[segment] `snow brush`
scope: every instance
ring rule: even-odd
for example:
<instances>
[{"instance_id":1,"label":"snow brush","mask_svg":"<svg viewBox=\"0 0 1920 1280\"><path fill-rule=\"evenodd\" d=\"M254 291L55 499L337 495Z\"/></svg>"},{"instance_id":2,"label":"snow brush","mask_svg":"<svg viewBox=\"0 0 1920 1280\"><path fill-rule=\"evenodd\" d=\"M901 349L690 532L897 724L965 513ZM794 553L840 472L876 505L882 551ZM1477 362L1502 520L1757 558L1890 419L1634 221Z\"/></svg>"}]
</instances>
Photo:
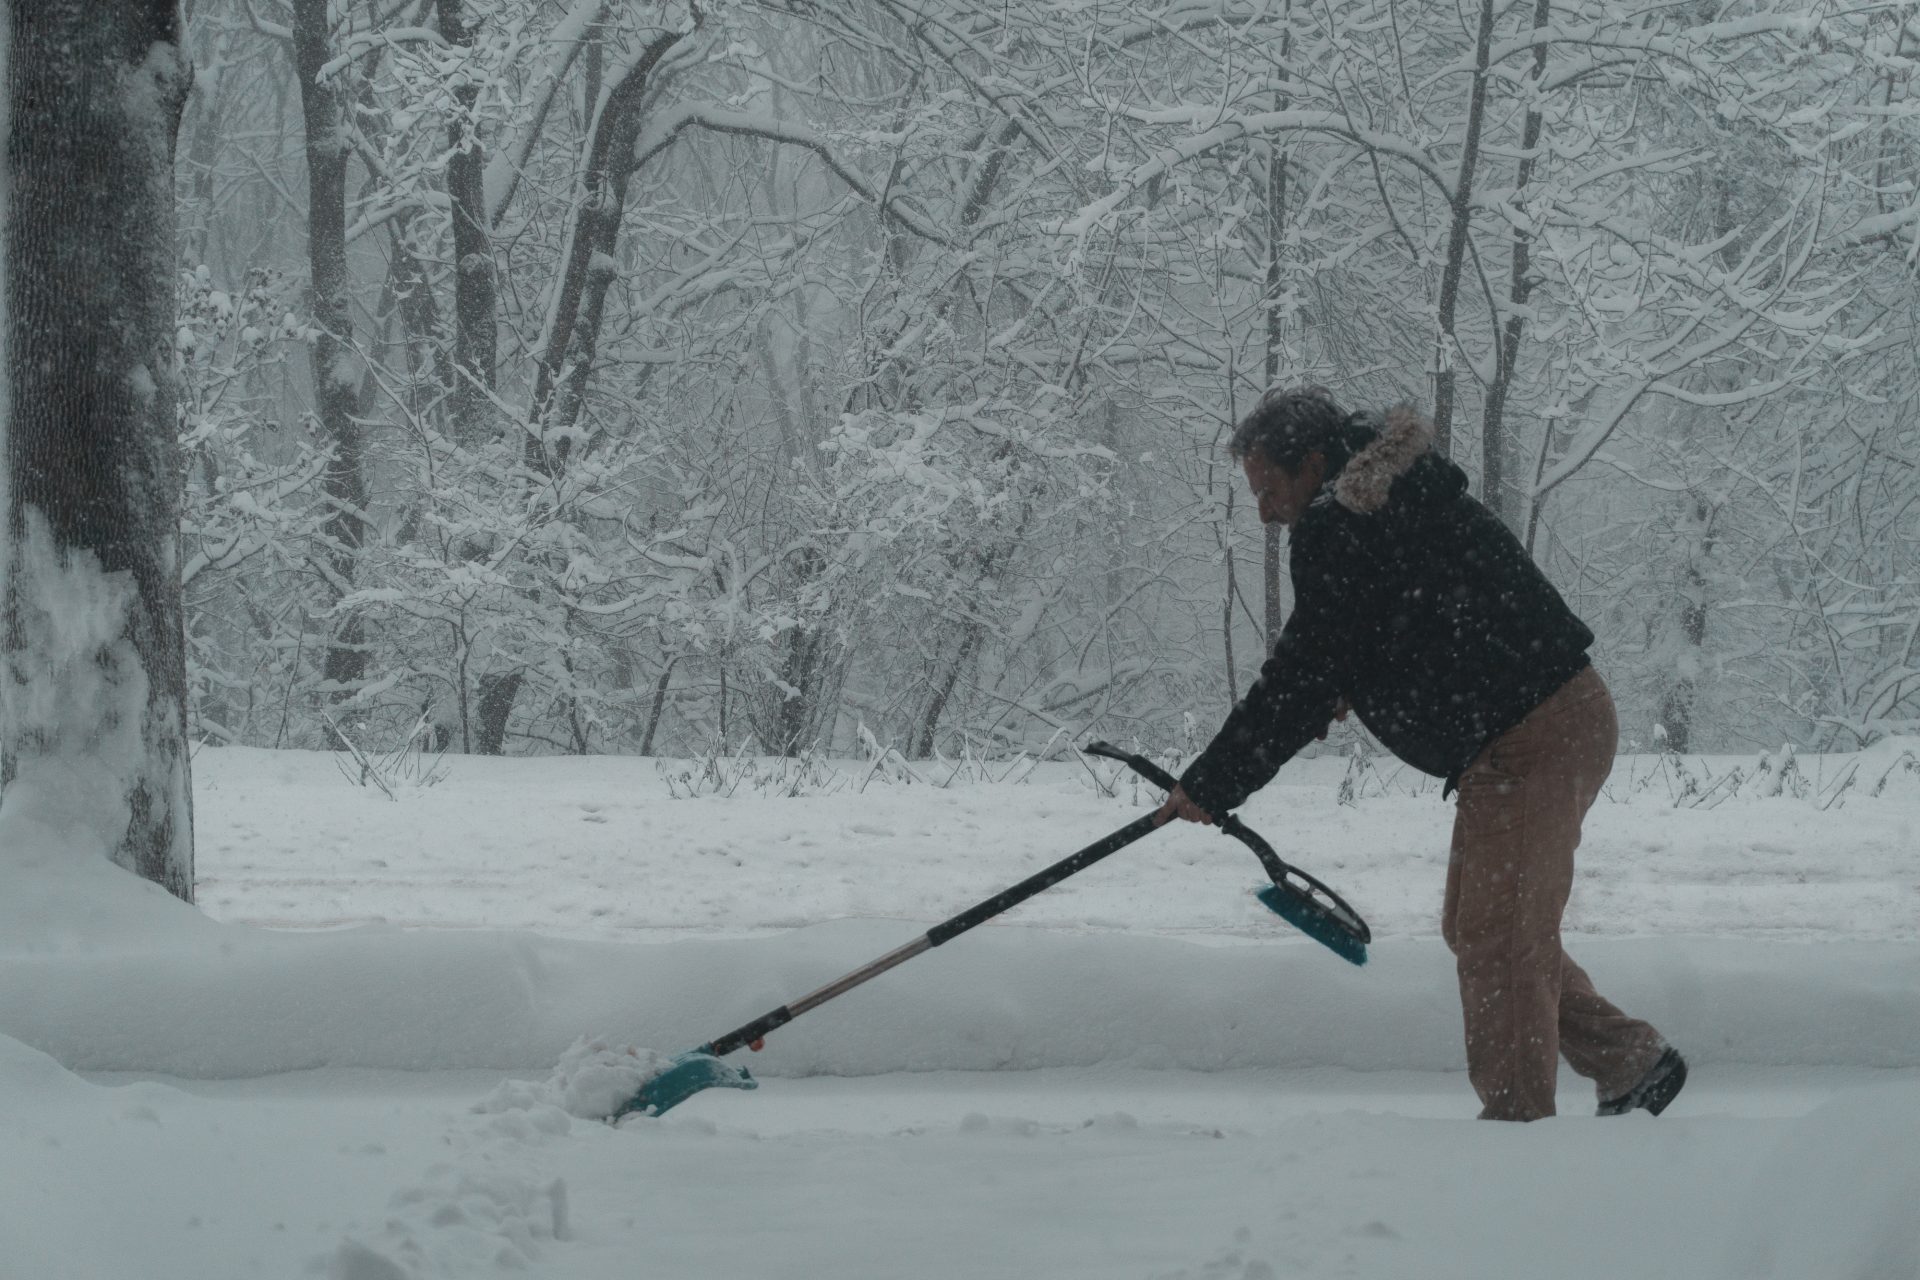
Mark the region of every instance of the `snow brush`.
<instances>
[{"instance_id":1,"label":"snow brush","mask_svg":"<svg viewBox=\"0 0 1920 1280\"><path fill-rule=\"evenodd\" d=\"M607 1117L610 1123L632 1113L657 1117L699 1092L716 1087L755 1089L759 1084L747 1070L721 1060L744 1047L759 1052L767 1034L805 1013L946 942L1132 844L1158 828L1157 813L1151 813L929 930L925 934L820 988L704 1045L676 1056ZM1220 830L1250 847L1273 882L1256 890L1256 896L1271 910L1351 963L1364 964L1371 931L1347 903L1319 880L1283 862L1267 842L1230 814L1217 817ZM1166 792L1178 784L1169 774L1144 758L1098 742L1085 747L1087 753L1118 760Z\"/></svg>"}]
</instances>

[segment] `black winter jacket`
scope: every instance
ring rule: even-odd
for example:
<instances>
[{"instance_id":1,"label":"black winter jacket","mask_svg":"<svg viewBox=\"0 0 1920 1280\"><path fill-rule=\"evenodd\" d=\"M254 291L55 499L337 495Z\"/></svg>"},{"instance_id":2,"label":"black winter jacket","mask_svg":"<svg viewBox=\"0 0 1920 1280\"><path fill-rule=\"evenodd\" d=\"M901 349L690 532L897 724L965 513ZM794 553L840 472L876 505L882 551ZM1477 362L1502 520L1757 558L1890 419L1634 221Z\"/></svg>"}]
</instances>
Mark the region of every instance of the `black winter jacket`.
<instances>
[{"instance_id":1,"label":"black winter jacket","mask_svg":"<svg viewBox=\"0 0 1920 1280\"><path fill-rule=\"evenodd\" d=\"M1290 568L1297 604L1258 679L1180 782L1192 802L1213 815L1234 809L1327 726L1342 695L1381 743L1410 765L1453 783L1482 748L1588 665L1592 632L1574 615L1510 531L1468 492L1459 467L1431 452L1431 425L1409 409L1389 411L1383 432L1324 486L1292 529Z\"/></svg>"}]
</instances>

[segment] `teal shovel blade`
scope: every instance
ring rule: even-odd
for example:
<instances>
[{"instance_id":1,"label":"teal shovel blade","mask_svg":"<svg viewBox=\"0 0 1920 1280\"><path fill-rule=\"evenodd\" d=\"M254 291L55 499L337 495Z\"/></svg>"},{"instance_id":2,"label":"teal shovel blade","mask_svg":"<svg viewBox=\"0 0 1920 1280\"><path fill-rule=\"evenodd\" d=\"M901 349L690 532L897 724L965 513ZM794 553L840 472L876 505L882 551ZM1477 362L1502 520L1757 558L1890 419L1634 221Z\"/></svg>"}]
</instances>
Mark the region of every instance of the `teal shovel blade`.
<instances>
[{"instance_id":1,"label":"teal shovel blade","mask_svg":"<svg viewBox=\"0 0 1920 1280\"><path fill-rule=\"evenodd\" d=\"M746 1069L730 1065L711 1053L699 1049L678 1055L664 1070L646 1081L610 1118L615 1121L628 1114L659 1116L694 1095L707 1089L719 1087L750 1090L758 1087L758 1083Z\"/></svg>"}]
</instances>

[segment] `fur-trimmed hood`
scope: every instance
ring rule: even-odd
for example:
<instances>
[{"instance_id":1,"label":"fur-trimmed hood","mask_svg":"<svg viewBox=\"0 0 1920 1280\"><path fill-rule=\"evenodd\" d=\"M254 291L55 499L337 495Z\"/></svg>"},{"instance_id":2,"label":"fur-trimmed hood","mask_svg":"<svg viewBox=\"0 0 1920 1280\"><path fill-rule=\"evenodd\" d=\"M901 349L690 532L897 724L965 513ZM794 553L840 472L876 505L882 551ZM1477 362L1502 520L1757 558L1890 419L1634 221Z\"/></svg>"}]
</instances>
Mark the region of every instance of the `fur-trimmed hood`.
<instances>
[{"instance_id":1,"label":"fur-trimmed hood","mask_svg":"<svg viewBox=\"0 0 1920 1280\"><path fill-rule=\"evenodd\" d=\"M1384 416L1384 425L1375 440L1353 456L1336 476L1330 489L1335 500L1356 514L1369 515L1378 512L1386 503L1393 484L1431 450L1434 438L1434 425L1411 406L1401 405L1389 409Z\"/></svg>"}]
</instances>

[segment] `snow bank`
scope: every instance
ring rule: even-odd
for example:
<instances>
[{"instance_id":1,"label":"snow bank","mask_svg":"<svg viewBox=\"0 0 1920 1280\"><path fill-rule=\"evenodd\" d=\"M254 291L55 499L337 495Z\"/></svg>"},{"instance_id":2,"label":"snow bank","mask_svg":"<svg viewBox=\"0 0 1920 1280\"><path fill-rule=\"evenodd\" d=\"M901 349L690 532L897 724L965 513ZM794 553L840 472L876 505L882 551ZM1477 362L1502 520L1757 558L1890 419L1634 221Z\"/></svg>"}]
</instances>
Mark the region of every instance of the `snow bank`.
<instances>
[{"instance_id":1,"label":"snow bank","mask_svg":"<svg viewBox=\"0 0 1920 1280\"><path fill-rule=\"evenodd\" d=\"M76 1096L92 1088L47 1054L6 1036L0 1036L0 1090L14 1103L54 1095Z\"/></svg>"},{"instance_id":2,"label":"snow bank","mask_svg":"<svg viewBox=\"0 0 1920 1280\"><path fill-rule=\"evenodd\" d=\"M424 933L375 928L296 935L195 922L195 929L128 939L112 950L0 947L0 1032L41 1048L75 1070L163 1072L193 1078L233 1078L324 1066L545 1071L583 1034L677 1051L707 1041L844 973L918 933L909 922L843 921L752 939L699 939L623 945L486 933ZM1439 942L1402 939L1377 946L1369 966L1355 970L1308 942L1237 943L990 926L935 951L780 1030L749 1064L768 1076L1113 1065L1201 1070L1307 1066L1433 1070L1463 1066L1452 960ZM1847 942L1820 945L1705 939L1581 939L1575 951L1606 993L1664 1028L1699 1063L1920 1066L1920 944Z\"/></svg>"}]
</instances>

